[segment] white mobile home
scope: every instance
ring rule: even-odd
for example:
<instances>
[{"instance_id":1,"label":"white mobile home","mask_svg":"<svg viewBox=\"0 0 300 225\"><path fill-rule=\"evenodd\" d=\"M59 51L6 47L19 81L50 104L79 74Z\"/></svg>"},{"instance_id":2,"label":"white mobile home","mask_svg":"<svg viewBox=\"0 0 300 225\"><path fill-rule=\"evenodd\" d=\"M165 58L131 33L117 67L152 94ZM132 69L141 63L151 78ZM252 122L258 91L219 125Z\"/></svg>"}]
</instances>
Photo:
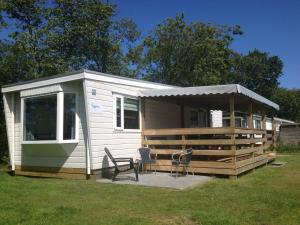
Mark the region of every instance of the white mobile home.
<instances>
[{"instance_id":1,"label":"white mobile home","mask_svg":"<svg viewBox=\"0 0 300 225\"><path fill-rule=\"evenodd\" d=\"M262 164L268 160L264 153L264 146L267 141L265 127L254 129L253 122L253 113L261 113L264 125L266 120L265 109L277 111L278 105L239 85L224 85L200 87L182 88L106 74L85 70L64 74L6 86L2 87L10 157L12 170L17 174L39 176L82 178L96 174L109 167L110 163L103 150L106 146L116 157L139 157L137 149L143 145L147 145L157 149L156 154L168 155L176 150L191 146L200 151L194 156L207 164L195 163L195 172L203 172L221 174L234 175ZM209 126L217 122L212 120L215 110L228 111L229 126L217 129ZM228 160L220 161L223 166L214 168L210 168L206 159L201 158L204 153L210 155L210 150L214 155ZM243 110L248 112L248 128L239 127L236 123L235 109ZM167 170L169 163L164 157L157 165L158 169ZM247 164L245 154L255 159ZM239 167L231 167L238 161L245 162ZM262 134L261 138L254 140L254 134ZM243 157L239 158L238 149ZM248 139L242 134L249 134ZM183 137L179 141L177 136Z\"/></svg>"}]
</instances>

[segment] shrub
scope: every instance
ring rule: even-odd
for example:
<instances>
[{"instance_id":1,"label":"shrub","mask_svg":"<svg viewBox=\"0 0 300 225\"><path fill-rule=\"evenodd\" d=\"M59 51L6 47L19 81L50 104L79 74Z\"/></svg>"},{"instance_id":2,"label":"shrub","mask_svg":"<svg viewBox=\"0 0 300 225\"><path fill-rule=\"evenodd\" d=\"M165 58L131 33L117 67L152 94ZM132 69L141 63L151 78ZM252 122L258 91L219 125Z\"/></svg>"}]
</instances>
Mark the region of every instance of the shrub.
<instances>
[{"instance_id":1,"label":"shrub","mask_svg":"<svg viewBox=\"0 0 300 225\"><path fill-rule=\"evenodd\" d=\"M5 165L9 165L10 164L10 160L8 156L7 155L3 155L5 156L2 156L0 163L1 163Z\"/></svg>"},{"instance_id":2,"label":"shrub","mask_svg":"<svg viewBox=\"0 0 300 225\"><path fill-rule=\"evenodd\" d=\"M287 153L300 152L300 145L294 144L287 144L279 143L276 147L276 151L280 153Z\"/></svg>"}]
</instances>

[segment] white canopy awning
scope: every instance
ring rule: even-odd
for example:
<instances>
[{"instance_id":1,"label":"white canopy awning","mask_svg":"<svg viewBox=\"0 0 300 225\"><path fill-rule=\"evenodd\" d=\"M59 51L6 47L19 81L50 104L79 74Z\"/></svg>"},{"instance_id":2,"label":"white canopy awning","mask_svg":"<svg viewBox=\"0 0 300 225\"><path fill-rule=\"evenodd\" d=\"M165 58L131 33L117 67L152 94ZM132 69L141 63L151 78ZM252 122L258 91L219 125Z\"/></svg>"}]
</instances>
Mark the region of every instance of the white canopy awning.
<instances>
[{"instance_id":1,"label":"white canopy awning","mask_svg":"<svg viewBox=\"0 0 300 225\"><path fill-rule=\"evenodd\" d=\"M186 87L180 87L165 89L140 90L138 94L139 97L155 97L178 96L194 96L207 95L226 94L230 94L234 93L243 95L248 97L259 102L267 105L277 110L279 110L279 105L256 93L238 84L231 84L229 85L218 85L208 86Z\"/></svg>"}]
</instances>

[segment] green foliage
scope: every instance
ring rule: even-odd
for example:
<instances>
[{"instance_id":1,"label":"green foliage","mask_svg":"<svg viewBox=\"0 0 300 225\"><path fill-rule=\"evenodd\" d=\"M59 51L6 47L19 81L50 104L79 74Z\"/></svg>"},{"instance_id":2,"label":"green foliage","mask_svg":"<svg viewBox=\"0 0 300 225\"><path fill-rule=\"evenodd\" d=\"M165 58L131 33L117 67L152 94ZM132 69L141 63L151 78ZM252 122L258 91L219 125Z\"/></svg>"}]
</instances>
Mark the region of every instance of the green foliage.
<instances>
[{"instance_id":1,"label":"green foliage","mask_svg":"<svg viewBox=\"0 0 300 225\"><path fill-rule=\"evenodd\" d=\"M279 143L276 147L276 151L279 153L291 153L298 152L299 154L300 150L300 145L295 144L291 144L285 145L283 143Z\"/></svg>"},{"instance_id":2,"label":"green foliage","mask_svg":"<svg viewBox=\"0 0 300 225\"><path fill-rule=\"evenodd\" d=\"M239 27L220 26L199 22L187 23L184 19L184 14L175 16L177 18L169 18L163 23L158 25L154 31L149 36L145 38L142 44L131 51L131 55L133 62L138 62L140 71L145 79L154 81L164 83L182 86L192 86L224 83L230 67L229 59L233 52L229 47L233 39L233 35L242 34Z\"/></svg>"},{"instance_id":3,"label":"green foliage","mask_svg":"<svg viewBox=\"0 0 300 225\"><path fill-rule=\"evenodd\" d=\"M277 88L275 92L271 99L280 105L280 110L278 113L278 117L299 122L300 122L300 89L291 89L291 90L284 88Z\"/></svg>"},{"instance_id":4,"label":"green foliage","mask_svg":"<svg viewBox=\"0 0 300 225\"><path fill-rule=\"evenodd\" d=\"M5 155L1 157L0 163L4 164L5 165L9 165L10 164L10 160L8 156L6 155Z\"/></svg>"},{"instance_id":5,"label":"green foliage","mask_svg":"<svg viewBox=\"0 0 300 225\"><path fill-rule=\"evenodd\" d=\"M232 83L238 83L264 96L265 97L270 98L276 91L278 87L279 83L278 79L282 74L283 64L278 56L269 56L269 54L255 49L254 51L250 51L247 55L240 55L236 54L232 61L231 75L227 82Z\"/></svg>"}]
</instances>

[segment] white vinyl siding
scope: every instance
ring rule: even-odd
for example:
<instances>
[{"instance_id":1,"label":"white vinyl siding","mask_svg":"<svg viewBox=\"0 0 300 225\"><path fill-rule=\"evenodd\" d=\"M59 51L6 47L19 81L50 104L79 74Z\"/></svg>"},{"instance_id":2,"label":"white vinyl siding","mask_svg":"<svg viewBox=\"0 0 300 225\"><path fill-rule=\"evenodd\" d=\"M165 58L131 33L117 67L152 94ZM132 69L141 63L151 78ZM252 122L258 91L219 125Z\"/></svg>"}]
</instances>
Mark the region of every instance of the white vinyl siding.
<instances>
[{"instance_id":1,"label":"white vinyl siding","mask_svg":"<svg viewBox=\"0 0 300 225\"><path fill-rule=\"evenodd\" d=\"M82 86L80 82L73 82L62 85L63 91L74 91L78 92L78 126L79 130L78 135L78 143L74 144L41 144L21 145L22 138L21 115L20 116L21 109L20 98L18 97L15 98L15 164L18 165L29 166L52 167L77 168L86 168L86 146L85 142L86 132L86 124L84 103L84 99L83 95Z\"/></svg>"},{"instance_id":2,"label":"white vinyl siding","mask_svg":"<svg viewBox=\"0 0 300 225\"><path fill-rule=\"evenodd\" d=\"M12 96L16 93L5 93L7 94L3 94L4 111L5 115L6 127L8 143L9 153L10 151L10 159L12 164L13 156L12 152L13 150L13 146L15 146L15 144L13 144L14 140L13 139L13 134L14 130L13 125L14 123L12 113L13 108L12 105L13 98Z\"/></svg>"},{"instance_id":3,"label":"white vinyl siding","mask_svg":"<svg viewBox=\"0 0 300 225\"><path fill-rule=\"evenodd\" d=\"M95 81L87 80L86 84L88 99L88 104L89 106L93 103L100 105L100 112L94 114L89 107L89 124L90 128L92 152L92 169L101 169L112 165L110 161L106 156L104 150L105 146L109 149L114 157L129 157L138 158L138 148L141 147L141 132L136 130L114 130L113 114L114 106L113 95L116 93L121 95L136 96L137 92L140 88L118 84L106 83ZM93 90L95 90L97 95L93 95Z\"/></svg>"}]
</instances>

